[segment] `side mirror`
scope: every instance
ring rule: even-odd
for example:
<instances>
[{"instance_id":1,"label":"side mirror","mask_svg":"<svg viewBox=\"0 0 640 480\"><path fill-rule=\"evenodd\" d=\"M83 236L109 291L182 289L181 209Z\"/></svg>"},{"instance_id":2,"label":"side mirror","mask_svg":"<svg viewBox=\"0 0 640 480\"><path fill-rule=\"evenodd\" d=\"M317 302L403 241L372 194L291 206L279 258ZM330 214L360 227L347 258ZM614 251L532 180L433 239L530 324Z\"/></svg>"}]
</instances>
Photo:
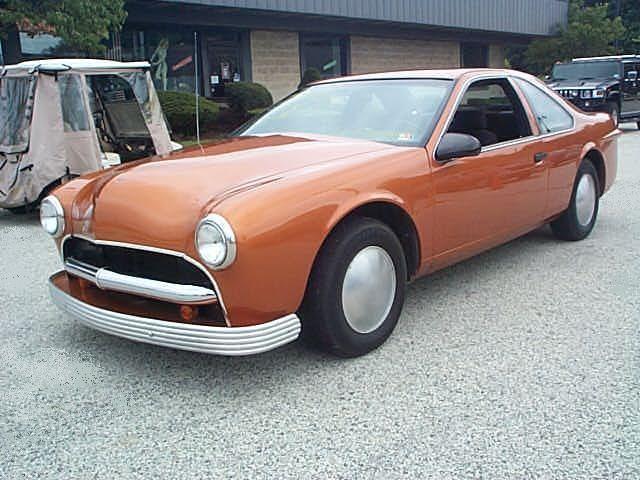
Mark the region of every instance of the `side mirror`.
<instances>
[{"instance_id":1,"label":"side mirror","mask_svg":"<svg viewBox=\"0 0 640 480\"><path fill-rule=\"evenodd\" d=\"M457 133L446 133L442 138L437 148L435 156L437 161L442 162L447 162L457 158L476 156L481 152L482 147L480 141L475 137L470 135Z\"/></svg>"},{"instance_id":2,"label":"side mirror","mask_svg":"<svg viewBox=\"0 0 640 480\"><path fill-rule=\"evenodd\" d=\"M621 78L620 74L617 73L613 75L613 78L616 80L620 80Z\"/></svg>"},{"instance_id":3,"label":"side mirror","mask_svg":"<svg viewBox=\"0 0 640 480\"><path fill-rule=\"evenodd\" d=\"M549 75L545 75L544 78L545 81L549 81L551 80L551 76Z\"/></svg>"}]
</instances>

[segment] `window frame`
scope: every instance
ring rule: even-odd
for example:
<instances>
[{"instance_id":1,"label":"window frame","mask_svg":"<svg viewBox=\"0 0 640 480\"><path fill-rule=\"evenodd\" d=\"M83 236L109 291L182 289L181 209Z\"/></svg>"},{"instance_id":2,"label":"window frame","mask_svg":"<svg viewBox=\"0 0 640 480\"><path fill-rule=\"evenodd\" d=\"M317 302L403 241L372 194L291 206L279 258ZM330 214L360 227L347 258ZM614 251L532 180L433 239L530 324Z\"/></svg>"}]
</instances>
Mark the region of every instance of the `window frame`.
<instances>
[{"instance_id":1,"label":"window frame","mask_svg":"<svg viewBox=\"0 0 640 480\"><path fill-rule=\"evenodd\" d=\"M519 91L509 79L508 77L494 77L486 79L482 78L475 79L465 86L465 92L462 94L445 132L445 135L453 122L456 113L460 107L466 95L473 86L477 83L489 81L489 82L493 81L501 87L507 99L511 102L515 101L520 103L521 114L525 115L523 118L527 125L529 130L529 135L499 142L489 145L483 146L481 152L488 151L495 149L492 147L501 146L504 144L511 144L514 142L534 136L534 130L521 95ZM514 96L514 98L510 98L509 92L499 83L505 83L511 88L511 92ZM517 109L516 105L513 106Z\"/></svg>"},{"instance_id":2,"label":"window frame","mask_svg":"<svg viewBox=\"0 0 640 480\"><path fill-rule=\"evenodd\" d=\"M515 145L553 136L567 133L575 130L576 121L574 113L570 110L551 94L547 93L540 87L528 80L515 75L484 75L470 78L464 81L463 85L449 113L444 127L440 132L433 151L434 153L433 157L435 160L435 154L444 136L450 127L454 116L458 109L469 87L478 80L507 80L515 91L523 108L533 113L530 103L515 80L518 79L530 84L544 93L560 106L564 111L568 113L572 120L572 127L563 131L543 133L534 117L535 124L531 123L532 119L527 115L527 121L530 126L531 135L513 140L506 141L483 147L480 153L490 152ZM539 133L534 133L534 125Z\"/></svg>"},{"instance_id":3,"label":"window frame","mask_svg":"<svg viewBox=\"0 0 640 480\"><path fill-rule=\"evenodd\" d=\"M450 128L453 119L465 96L469 88L475 83L479 81L492 80L500 80L507 81L513 90L525 113L531 134L528 136L501 142L495 144L482 147L481 153L487 152L530 141L535 138L539 138L539 134L535 135L531 119L526 114L527 108L530 109L529 102L524 103L521 92L514 83L511 76L503 75L484 75L466 79L449 113L444 127L441 131L435 145L434 152L436 152L444 136Z\"/></svg>"}]
</instances>

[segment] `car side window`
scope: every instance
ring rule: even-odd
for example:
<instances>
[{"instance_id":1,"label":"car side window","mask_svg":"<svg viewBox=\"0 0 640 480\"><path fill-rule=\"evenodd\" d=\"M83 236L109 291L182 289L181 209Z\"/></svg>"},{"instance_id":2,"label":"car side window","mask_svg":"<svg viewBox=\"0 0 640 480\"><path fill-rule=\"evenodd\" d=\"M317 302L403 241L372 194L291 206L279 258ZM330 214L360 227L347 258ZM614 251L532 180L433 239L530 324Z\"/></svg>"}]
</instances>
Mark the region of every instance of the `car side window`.
<instances>
[{"instance_id":1,"label":"car side window","mask_svg":"<svg viewBox=\"0 0 640 480\"><path fill-rule=\"evenodd\" d=\"M636 81L638 77L638 72L637 65L633 63L625 63L624 66L624 77L623 81L627 82L628 83Z\"/></svg>"},{"instance_id":2,"label":"car side window","mask_svg":"<svg viewBox=\"0 0 640 480\"><path fill-rule=\"evenodd\" d=\"M531 136L531 129L522 105L515 92L506 79L478 80L468 88L464 95L449 127L448 132L468 134L478 138L482 146L488 146L521 138Z\"/></svg>"},{"instance_id":3,"label":"car side window","mask_svg":"<svg viewBox=\"0 0 640 480\"><path fill-rule=\"evenodd\" d=\"M545 92L531 83L516 77L515 81L522 91L535 115L540 131L544 134L557 132L573 128L573 117L555 100Z\"/></svg>"}]
</instances>

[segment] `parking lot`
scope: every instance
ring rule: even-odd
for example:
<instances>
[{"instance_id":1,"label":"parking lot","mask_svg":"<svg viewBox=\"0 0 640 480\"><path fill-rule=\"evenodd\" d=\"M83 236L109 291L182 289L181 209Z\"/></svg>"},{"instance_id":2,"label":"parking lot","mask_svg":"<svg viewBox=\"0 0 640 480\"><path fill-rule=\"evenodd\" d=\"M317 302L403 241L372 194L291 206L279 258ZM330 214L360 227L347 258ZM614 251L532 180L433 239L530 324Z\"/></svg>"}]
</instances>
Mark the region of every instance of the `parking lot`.
<instances>
[{"instance_id":1,"label":"parking lot","mask_svg":"<svg viewBox=\"0 0 640 480\"><path fill-rule=\"evenodd\" d=\"M221 358L133 343L88 329L63 316L48 299L46 278L61 266L52 241L41 231L36 215L16 216L0 210L0 453L0 478L252 478L413 478L561 479L640 478L640 134L634 125L623 125L618 182L602 200L599 222L592 236L580 243L559 243L546 228L411 285L399 327L386 345L372 354L355 360L338 360L309 350L299 343L253 358Z\"/></svg>"}]
</instances>

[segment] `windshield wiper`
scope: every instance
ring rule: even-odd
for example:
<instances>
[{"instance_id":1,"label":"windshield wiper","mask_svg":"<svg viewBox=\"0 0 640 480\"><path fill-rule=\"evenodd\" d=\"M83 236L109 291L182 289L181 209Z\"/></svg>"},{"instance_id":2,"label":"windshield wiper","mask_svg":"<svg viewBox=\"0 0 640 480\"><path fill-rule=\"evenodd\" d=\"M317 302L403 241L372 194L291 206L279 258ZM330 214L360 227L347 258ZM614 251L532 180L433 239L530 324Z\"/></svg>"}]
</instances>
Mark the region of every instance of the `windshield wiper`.
<instances>
[{"instance_id":1,"label":"windshield wiper","mask_svg":"<svg viewBox=\"0 0 640 480\"><path fill-rule=\"evenodd\" d=\"M582 77L580 78L578 79L580 80L592 80L596 77Z\"/></svg>"}]
</instances>

